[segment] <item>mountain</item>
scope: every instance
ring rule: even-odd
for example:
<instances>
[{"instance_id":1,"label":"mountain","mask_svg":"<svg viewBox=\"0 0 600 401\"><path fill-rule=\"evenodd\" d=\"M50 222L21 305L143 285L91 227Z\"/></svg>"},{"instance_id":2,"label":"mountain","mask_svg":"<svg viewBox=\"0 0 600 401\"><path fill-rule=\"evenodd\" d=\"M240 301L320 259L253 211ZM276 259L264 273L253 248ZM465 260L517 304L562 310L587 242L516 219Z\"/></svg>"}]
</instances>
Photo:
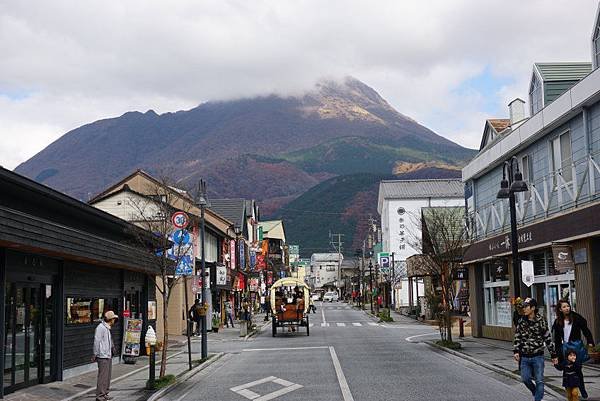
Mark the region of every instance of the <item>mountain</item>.
<instances>
[{"instance_id":1,"label":"mountain","mask_svg":"<svg viewBox=\"0 0 600 401\"><path fill-rule=\"evenodd\" d=\"M193 109L159 115L152 110L145 112L128 112L119 117L96 121L70 131L33 157L16 168L17 172L85 201L139 167L157 176L168 175L177 181L179 186L190 187L202 177L208 181L209 196L228 197L251 197L260 201L268 215L275 215L277 210L320 183L335 177L359 174L386 175L417 169L452 169L462 165L474 155L474 151L460 146L442 137L391 107L376 91L354 78L347 78L343 82L323 81L304 95L283 97L275 95L229 101L215 101L204 103Z\"/></svg>"},{"instance_id":2,"label":"mountain","mask_svg":"<svg viewBox=\"0 0 600 401\"><path fill-rule=\"evenodd\" d=\"M397 175L385 175L366 173L352 174L335 177L325 181L310 189L296 199L281 207L274 213L272 217L283 219L286 224L286 236L289 242L295 244L301 244L301 250L302 257L308 257L315 252L328 252L333 249L329 244L329 232L343 234L343 249L346 254L352 255L355 249L360 249L368 231L369 217L378 218L377 205L379 181L386 179L418 179L441 178L458 178L462 175L460 170L434 167L423 167Z\"/></svg>"}]
</instances>

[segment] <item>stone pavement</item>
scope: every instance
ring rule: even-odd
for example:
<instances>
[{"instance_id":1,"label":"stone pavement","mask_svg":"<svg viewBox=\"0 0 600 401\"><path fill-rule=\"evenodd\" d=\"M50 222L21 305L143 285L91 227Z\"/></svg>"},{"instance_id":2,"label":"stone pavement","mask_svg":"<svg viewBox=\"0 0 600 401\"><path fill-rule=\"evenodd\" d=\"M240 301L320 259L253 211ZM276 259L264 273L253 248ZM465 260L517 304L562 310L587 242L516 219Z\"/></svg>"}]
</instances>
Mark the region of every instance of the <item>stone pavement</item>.
<instances>
[{"instance_id":1,"label":"stone pavement","mask_svg":"<svg viewBox=\"0 0 600 401\"><path fill-rule=\"evenodd\" d=\"M29 387L4 396L4 399L10 401L93 401L95 397L95 390L97 374L97 370L95 370L61 381ZM146 400L153 392L144 389L149 376L148 357L139 357L135 364L117 364L112 367L112 379L110 395L114 397L114 401ZM167 373L178 376L188 371L188 358L186 340L186 336L170 335L169 340L170 345L168 354ZM244 341L246 337L240 337L240 322L235 322L235 328L220 329L218 333L208 332L208 342L235 341ZM253 324L260 328L264 323L264 314L253 315ZM200 346L201 337L192 337L193 349L198 350ZM160 370L160 354L157 354L156 378L158 378ZM199 353L193 353L192 358L197 366L200 357ZM84 395L84 391L90 391Z\"/></svg>"}]
</instances>

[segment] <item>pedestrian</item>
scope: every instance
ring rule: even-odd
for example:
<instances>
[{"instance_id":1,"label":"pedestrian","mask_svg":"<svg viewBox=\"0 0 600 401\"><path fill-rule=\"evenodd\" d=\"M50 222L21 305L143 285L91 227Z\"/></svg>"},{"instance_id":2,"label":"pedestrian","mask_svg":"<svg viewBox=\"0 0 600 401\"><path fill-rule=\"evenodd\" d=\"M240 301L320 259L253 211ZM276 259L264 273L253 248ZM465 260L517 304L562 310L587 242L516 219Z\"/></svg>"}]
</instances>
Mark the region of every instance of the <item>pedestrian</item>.
<instances>
[{"instance_id":1,"label":"pedestrian","mask_svg":"<svg viewBox=\"0 0 600 401\"><path fill-rule=\"evenodd\" d=\"M521 374L521 378L526 387L531 391L535 401L542 401L544 393L544 347L546 347L550 353L552 359L552 363L556 365L558 361L551 335L545 318L538 313L536 300L531 298L526 298L523 304L523 314L524 318L519 320L514 337L514 359L520 363Z\"/></svg>"},{"instance_id":2,"label":"pedestrian","mask_svg":"<svg viewBox=\"0 0 600 401\"><path fill-rule=\"evenodd\" d=\"M95 332L93 350L92 362L96 362L98 366L98 370L96 394L96 401L104 401L113 399L109 396L112 366L112 356L117 353L112 340L111 329L119 318L113 311L107 311L104 315L103 321L96 327Z\"/></svg>"},{"instance_id":3,"label":"pedestrian","mask_svg":"<svg viewBox=\"0 0 600 401\"><path fill-rule=\"evenodd\" d=\"M565 359L554 366L563 373L563 380L562 384L565 389L568 401L579 401L580 390L582 381L582 373L581 364L578 360L576 349L567 349Z\"/></svg>"},{"instance_id":4,"label":"pedestrian","mask_svg":"<svg viewBox=\"0 0 600 401\"><path fill-rule=\"evenodd\" d=\"M310 296L309 299L309 314L312 310L312 313L316 313L316 308L314 304L314 302L312 296Z\"/></svg>"},{"instance_id":5,"label":"pedestrian","mask_svg":"<svg viewBox=\"0 0 600 401\"><path fill-rule=\"evenodd\" d=\"M266 293L265 308L265 313L266 313L265 317L265 321L268 321L269 317L271 313L271 301L270 293L268 292Z\"/></svg>"},{"instance_id":6,"label":"pedestrian","mask_svg":"<svg viewBox=\"0 0 600 401\"><path fill-rule=\"evenodd\" d=\"M594 340L591 332L588 327L586 319L579 314L573 311L568 300L560 300L556 307L556 318L553 324L552 329L554 336L554 343L558 354L559 362L564 362L567 350L574 350L577 354L579 364L583 364L589 357L587 354L586 346L594 347ZM579 392L583 400L588 398L582 370L580 368L579 373ZM585 345L582 340L582 333L587 340Z\"/></svg>"},{"instance_id":7,"label":"pedestrian","mask_svg":"<svg viewBox=\"0 0 600 401\"><path fill-rule=\"evenodd\" d=\"M195 323L195 336L200 336L201 334L202 309L202 307L199 299L196 299L194 304L193 304L188 312L188 316L190 320L190 330L194 335L194 328L193 324Z\"/></svg>"},{"instance_id":8,"label":"pedestrian","mask_svg":"<svg viewBox=\"0 0 600 401\"><path fill-rule=\"evenodd\" d=\"M229 323L231 323L231 327L234 328L233 315L233 309L230 301L228 299L225 303L225 315L226 313L225 321L226 327L229 327Z\"/></svg>"}]
</instances>

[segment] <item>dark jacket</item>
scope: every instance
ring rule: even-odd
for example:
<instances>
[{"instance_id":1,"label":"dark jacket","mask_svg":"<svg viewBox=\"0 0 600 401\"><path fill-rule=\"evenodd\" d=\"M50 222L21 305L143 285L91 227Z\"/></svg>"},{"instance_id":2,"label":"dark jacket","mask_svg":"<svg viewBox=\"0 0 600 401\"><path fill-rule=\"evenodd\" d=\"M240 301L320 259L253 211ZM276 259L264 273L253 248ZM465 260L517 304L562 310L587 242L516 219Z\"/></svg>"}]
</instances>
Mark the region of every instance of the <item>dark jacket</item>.
<instances>
[{"instance_id":1,"label":"dark jacket","mask_svg":"<svg viewBox=\"0 0 600 401\"><path fill-rule=\"evenodd\" d=\"M593 336L587 325L587 320L575 312L571 311L570 316L571 316L572 324L571 332L569 338L569 342L580 340L582 340L582 334L584 335L589 345L594 345L594 341ZM564 334L564 327L559 322L557 318L554 322L552 327L554 343L561 360L563 359L562 351Z\"/></svg>"},{"instance_id":2,"label":"dark jacket","mask_svg":"<svg viewBox=\"0 0 600 401\"><path fill-rule=\"evenodd\" d=\"M200 313L201 306L198 304L199 305L193 304L195 305L192 305L188 312L188 314L189 318L193 321L199 321L202 319L202 315Z\"/></svg>"},{"instance_id":3,"label":"dark jacket","mask_svg":"<svg viewBox=\"0 0 600 401\"><path fill-rule=\"evenodd\" d=\"M564 388L570 388L579 387L581 383L582 372L581 371L581 364L577 361L573 364L567 361L565 361L555 365L556 369L563 371L563 382L562 384Z\"/></svg>"},{"instance_id":4,"label":"dark jacket","mask_svg":"<svg viewBox=\"0 0 600 401\"><path fill-rule=\"evenodd\" d=\"M555 348L549 328L544 317L537 313L532 321L527 318L519 319L514 337L514 353L526 357L544 356L544 347L547 347L550 353L552 358L556 358L556 353Z\"/></svg>"}]
</instances>

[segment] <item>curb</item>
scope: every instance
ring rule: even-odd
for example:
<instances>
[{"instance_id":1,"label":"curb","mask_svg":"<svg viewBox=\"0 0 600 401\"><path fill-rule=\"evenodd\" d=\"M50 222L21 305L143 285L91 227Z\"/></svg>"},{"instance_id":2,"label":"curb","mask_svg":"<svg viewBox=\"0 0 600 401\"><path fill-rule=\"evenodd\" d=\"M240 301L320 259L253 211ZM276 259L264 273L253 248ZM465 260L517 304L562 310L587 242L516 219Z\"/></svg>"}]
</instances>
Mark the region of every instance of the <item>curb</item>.
<instances>
[{"instance_id":1,"label":"curb","mask_svg":"<svg viewBox=\"0 0 600 401\"><path fill-rule=\"evenodd\" d=\"M424 341L423 343L431 347L448 353L483 367L493 372L498 373L515 380L521 383L521 377L507 370L490 364L460 352L450 349L428 341ZM545 392L559 399L564 399L564 394L559 393L553 389L551 385L545 383Z\"/></svg>"},{"instance_id":2,"label":"curb","mask_svg":"<svg viewBox=\"0 0 600 401\"><path fill-rule=\"evenodd\" d=\"M140 372L144 370L148 370L148 364L111 380L111 384L118 382ZM92 386L91 388L87 389L63 399L60 401L71 401L93 391L95 391L95 387ZM184 353L184 351L180 351L168 356L167 359L168 360L180 354ZM157 361L157 366L160 365Z\"/></svg>"},{"instance_id":3,"label":"curb","mask_svg":"<svg viewBox=\"0 0 600 401\"><path fill-rule=\"evenodd\" d=\"M271 324L271 322L270 320L266 322L263 322L263 325L259 327L259 326L253 331L245 336L243 341L247 341L249 338L253 337L263 330L265 327Z\"/></svg>"},{"instance_id":4,"label":"curb","mask_svg":"<svg viewBox=\"0 0 600 401\"><path fill-rule=\"evenodd\" d=\"M162 397L171 391L179 384L187 380L199 372L203 370L221 358L225 353L218 353L208 357L210 358L191 370L177 377L174 383L159 390L151 395L146 401L155 401Z\"/></svg>"}]
</instances>

